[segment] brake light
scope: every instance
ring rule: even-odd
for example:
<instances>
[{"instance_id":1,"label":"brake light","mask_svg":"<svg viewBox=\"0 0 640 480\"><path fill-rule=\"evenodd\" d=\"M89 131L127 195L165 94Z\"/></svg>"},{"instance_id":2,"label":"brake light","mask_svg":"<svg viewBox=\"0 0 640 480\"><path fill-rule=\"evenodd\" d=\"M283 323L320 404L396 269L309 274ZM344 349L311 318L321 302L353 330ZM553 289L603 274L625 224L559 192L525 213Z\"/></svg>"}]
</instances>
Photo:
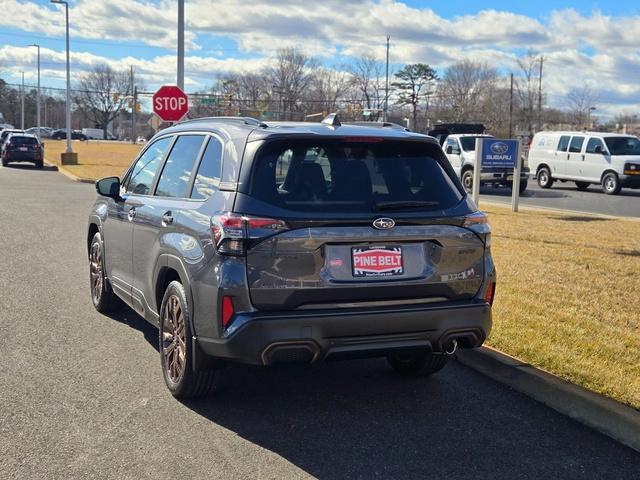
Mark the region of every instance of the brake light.
<instances>
[{"instance_id":1,"label":"brake light","mask_svg":"<svg viewBox=\"0 0 640 480\"><path fill-rule=\"evenodd\" d=\"M384 138L380 137L358 136L350 136L346 137L343 137L342 141L346 142L351 143L376 143L384 141Z\"/></svg>"},{"instance_id":2,"label":"brake light","mask_svg":"<svg viewBox=\"0 0 640 480\"><path fill-rule=\"evenodd\" d=\"M479 235L484 240L486 248L491 246L491 227L489 223L487 215L479 211L472 213L464 217L463 227L470 229Z\"/></svg>"},{"instance_id":3,"label":"brake light","mask_svg":"<svg viewBox=\"0 0 640 480\"><path fill-rule=\"evenodd\" d=\"M495 282L491 282L488 286L485 292L485 302L492 306L494 300L495 294L496 284Z\"/></svg>"},{"instance_id":4,"label":"brake light","mask_svg":"<svg viewBox=\"0 0 640 480\"><path fill-rule=\"evenodd\" d=\"M211 226L212 238L217 251L221 254L230 255L241 256L245 254L247 249L254 243L280 232L289 229L284 221L276 219L250 216L231 213L218 214L211 218Z\"/></svg>"},{"instance_id":5,"label":"brake light","mask_svg":"<svg viewBox=\"0 0 640 480\"><path fill-rule=\"evenodd\" d=\"M224 328L227 328L230 323L235 312L233 304L232 297L228 296L223 296L222 303L222 324Z\"/></svg>"}]
</instances>

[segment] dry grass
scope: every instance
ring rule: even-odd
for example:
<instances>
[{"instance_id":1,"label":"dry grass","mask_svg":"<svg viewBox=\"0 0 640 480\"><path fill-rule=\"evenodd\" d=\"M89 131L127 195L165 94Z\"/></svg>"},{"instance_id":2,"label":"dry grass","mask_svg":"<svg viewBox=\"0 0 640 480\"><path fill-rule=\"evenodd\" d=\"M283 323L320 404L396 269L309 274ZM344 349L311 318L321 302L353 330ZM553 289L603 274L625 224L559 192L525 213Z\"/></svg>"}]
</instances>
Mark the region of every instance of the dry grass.
<instances>
[{"instance_id":1,"label":"dry grass","mask_svg":"<svg viewBox=\"0 0 640 480\"><path fill-rule=\"evenodd\" d=\"M78 165L64 165L66 170L81 178L96 179L113 175L121 176L143 146L117 142L103 141L92 141L88 142L72 141L72 147L74 152L78 153ZM58 141L45 139L45 158L52 163L60 164L60 155L66 148L66 140Z\"/></svg>"},{"instance_id":2,"label":"dry grass","mask_svg":"<svg viewBox=\"0 0 640 480\"><path fill-rule=\"evenodd\" d=\"M488 344L571 381L640 409L640 222L636 221L527 210L513 215L508 208L492 205L487 208L493 228L493 254L498 270L498 286L494 312L494 326ZM95 179L111 175L122 175L142 146L112 142L74 142L72 147L79 155L79 165L64 167L80 177ZM47 140L46 145L46 159L59 163L60 154L65 148L65 142Z\"/></svg>"},{"instance_id":3,"label":"dry grass","mask_svg":"<svg viewBox=\"0 0 640 480\"><path fill-rule=\"evenodd\" d=\"M571 381L640 409L640 225L638 221L536 211L528 211L512 214L509 209L492 205L487 208L493 228L493 254L498 270L498 287L494 310L494 326L488 344Z\"/></svg>"}]
</instances>

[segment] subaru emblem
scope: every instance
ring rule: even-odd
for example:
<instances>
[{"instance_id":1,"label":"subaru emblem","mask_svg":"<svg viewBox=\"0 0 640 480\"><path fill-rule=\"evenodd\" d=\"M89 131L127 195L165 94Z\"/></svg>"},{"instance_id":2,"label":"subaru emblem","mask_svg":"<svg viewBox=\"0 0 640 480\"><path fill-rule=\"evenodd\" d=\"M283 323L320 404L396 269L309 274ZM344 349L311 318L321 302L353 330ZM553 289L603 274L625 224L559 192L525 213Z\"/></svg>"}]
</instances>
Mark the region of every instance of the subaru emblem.
<instances>
[{"instance_id":1,"label":"subaru emblem","mask_svg":"<svg viewBox=\"0 0 640 480\"><path fill-rule=\"evenodd\" d=\"M373 226L377 229L383 230L386 229L390 229L394 227L395 226L395 222L393 219L385 217L381 217L373 221Z\"/></svg>"},{"instance_id":2,"label":"subaru emblem","mask_svg":"<svg viewBox=\"0 0 640 480\"><path fill-rule=\"evenodd\" d=\"M503 142L495 142L490 145L490 148L491 152L497 155L502 155L506 154L509 148L507 144Z\"/></svg>"}]
</instances>

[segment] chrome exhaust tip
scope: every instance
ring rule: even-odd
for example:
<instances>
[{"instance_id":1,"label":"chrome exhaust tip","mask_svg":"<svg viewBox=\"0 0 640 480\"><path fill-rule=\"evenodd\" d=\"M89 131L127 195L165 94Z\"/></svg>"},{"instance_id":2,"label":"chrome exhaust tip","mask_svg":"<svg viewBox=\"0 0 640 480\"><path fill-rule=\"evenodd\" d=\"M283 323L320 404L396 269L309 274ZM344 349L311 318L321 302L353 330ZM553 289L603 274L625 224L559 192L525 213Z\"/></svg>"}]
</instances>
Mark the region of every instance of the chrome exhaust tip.
<instances>
[{"instance_id":1,"label":"chrome exhaust tip","mask_svg":"<svg viewBox=\"0 0 640 480\"><path fill-rule=\"evenodd\" d=\"M448 355L452 355L457 351L458 347L458 343L456 339L452 339L445 347L444 352Z\"/></svg>"}]
</instances>

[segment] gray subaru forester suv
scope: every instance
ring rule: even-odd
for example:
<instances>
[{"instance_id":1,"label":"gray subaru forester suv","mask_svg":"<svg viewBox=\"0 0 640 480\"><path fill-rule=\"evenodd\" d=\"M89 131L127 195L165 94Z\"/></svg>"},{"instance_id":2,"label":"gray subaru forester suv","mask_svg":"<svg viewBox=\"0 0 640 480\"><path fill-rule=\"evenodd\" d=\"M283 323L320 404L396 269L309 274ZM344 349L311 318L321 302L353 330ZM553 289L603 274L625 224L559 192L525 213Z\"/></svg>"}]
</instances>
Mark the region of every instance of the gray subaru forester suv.
<instances>
[{"instance_id":1,"label":"gray subaru forester suv","mask_svg":"<svg viewBox=\"0 0 640 480\"><path fill-rule=\"evenodd\" d=\"M87 238L92 301L99 312L109 312L127 304L159 329L159 348L163 377L173 396L185 398L206 394L217 386L227 361L266 365L282 363L385 356L393 369L405 376L429 375L441 369L455 349L479 347L489 333L496 274L490 251L490 229L487 219L467 196L436 139L385 123L376 127L342 124L335 115L320 123L265 123L249 118L207 118L182 122L155 135L122 178L110 177L95 182L99 195L90 215Z\"/></svg>"}]
</instances>

